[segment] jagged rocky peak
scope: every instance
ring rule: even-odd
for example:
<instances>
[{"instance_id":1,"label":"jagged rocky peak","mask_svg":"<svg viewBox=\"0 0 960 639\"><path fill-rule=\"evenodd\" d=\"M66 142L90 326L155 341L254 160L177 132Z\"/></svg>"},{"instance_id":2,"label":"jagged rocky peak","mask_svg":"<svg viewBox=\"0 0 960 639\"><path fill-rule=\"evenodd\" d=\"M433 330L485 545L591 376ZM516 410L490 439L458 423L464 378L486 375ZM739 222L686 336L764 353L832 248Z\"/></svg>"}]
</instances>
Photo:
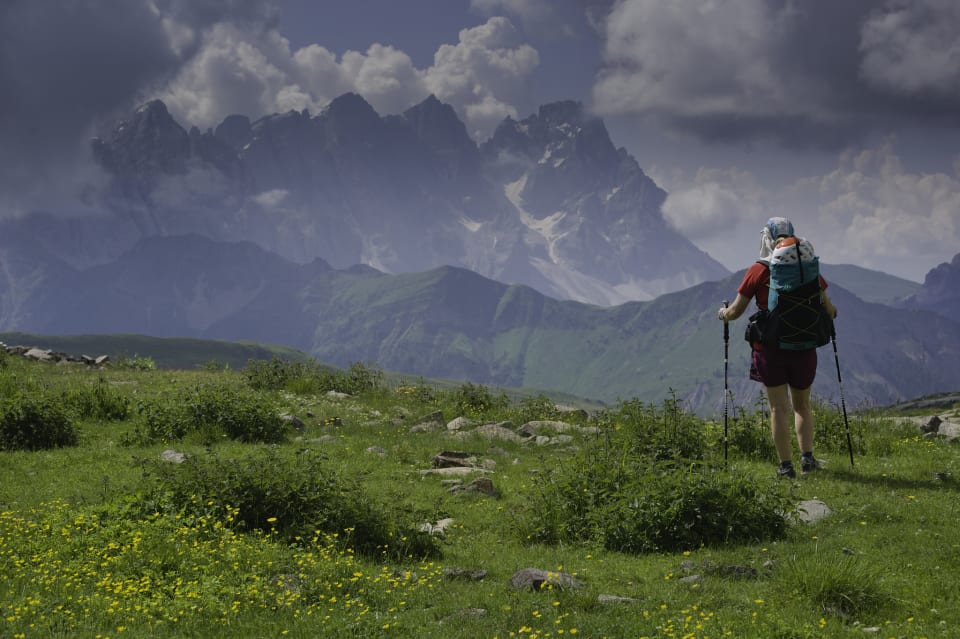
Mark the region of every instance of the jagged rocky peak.
<instances>
[{"instance_id":1,"label":"jagged rocky peak","mask_svg":"<svg viewBox=\"0 0 960 639\"><path fill-rule=\"evenodd\" d=\"M456 163L458 170L477 168L480 163L480 151L469 135L465 126L451 106L442 102L431 94L427 99L405 111L401 117L402 122L411 130L418 141L450 163Z\"/></svg>"},{"instance_id":2,"label":"jagged rocky peak","mask_svg":"<svg viewBox=\"0 0 960 639\"><path fill-rule=\"evenodd\" d=\"M604 171L614 171L624 158L613 144L602 120L586 113L581 103L568 100L542 105L537 113L518 122L508 116L496 129L493 136L482 146L483 154L488 160L507 155L520 156L541 164L548 163L558 169L573 169L571 160L578 166Z\"/></svg>"},{"instance_id":3,"label":"jagged rocky peak","mask_svg":"<svg viewBox=\"0 0 960 639\"><path fill-rule=\"evenodd\" d=\"M545 104L539 107L538 114L539 119L548 125L555 126L567 124L576 125L582 124L584 120L584 113L582 103L571 100L566 100Z\"/></svg>"},{"instance_id":4,"label":"jagged rocky peak","mask_svg":"<svg viewBox=\"0 0 960 639\"><path fill-rule=\"evenodd\" d=\"M222 141L234 149L239 150L250 141L252 134L250 119L246 115L234 114L226 117L216 128L214 132L215 137Z\"/></svg>"},{"instance_id":5,"label":"jagged rocky peak","mask_svg":"<svg viewBox=\"0 0 960 639\"><path fill-rule=\"evenodd\" d=\"M361 131L365 129L379 129L382 124L380 116L368 102L361 96L355 93L346 93L332 100L317 117L330 123L334 129L344 131Z\"/></svg>"},{"instance_id":6,"label":"jagged rocky peak","mask_svg":"<svg viewBox=\"0 0 960 639\"><path fill-rule=\"evenodd\" d=\"M926 275L921 289L908 302L908 306L917 307L937 313L954 320L960 321L960 252L949 263L944 262L929 271Z\"/></svg>"},{"instance_id":7,"label":"jagged rocky peak","mask_svg":"<svg viewBox=\"0 0 960 639\"><path fill-rule=\"evenodd\" d=\"M161 100L157 99L148 102L137 108L132 117L119 123L107 139L94 138L92 145L95 159L102 165L115 172L146 173L156 171L171 173L182 171L190 152L190 142L188 132L177 123Z\"/></svg>"}]
</instances>

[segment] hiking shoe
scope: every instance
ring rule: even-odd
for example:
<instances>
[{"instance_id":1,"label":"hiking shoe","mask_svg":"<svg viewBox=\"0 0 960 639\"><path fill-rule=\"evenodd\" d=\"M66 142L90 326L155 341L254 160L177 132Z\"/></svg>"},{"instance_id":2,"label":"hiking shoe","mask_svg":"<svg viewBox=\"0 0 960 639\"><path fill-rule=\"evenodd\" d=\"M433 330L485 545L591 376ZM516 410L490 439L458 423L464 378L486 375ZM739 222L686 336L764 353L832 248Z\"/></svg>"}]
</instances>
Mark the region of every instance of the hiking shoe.
<instances>
[{"instance_id":1,"label":"hiking shoe","mask_svg":"<svg viewBox=\"0 0 960 639\"><path fill-rule=\"evenodd\" d=\"M777 478L789 478L791 479L796 478L796 473L794 467L791 465L784 466L780 466L777 471Z\"/></svg>"},{"instance_id":2,"label":"hiking shoe","mask_svg":"<svg viewBox=\"0 0 960 639\"><path fill-rule=\"evenodd\" d=\"M801 473L805 474L819 470L822 467L820 462L812 456L805 456L801 458Z\"/></svg>"}]
</instances>

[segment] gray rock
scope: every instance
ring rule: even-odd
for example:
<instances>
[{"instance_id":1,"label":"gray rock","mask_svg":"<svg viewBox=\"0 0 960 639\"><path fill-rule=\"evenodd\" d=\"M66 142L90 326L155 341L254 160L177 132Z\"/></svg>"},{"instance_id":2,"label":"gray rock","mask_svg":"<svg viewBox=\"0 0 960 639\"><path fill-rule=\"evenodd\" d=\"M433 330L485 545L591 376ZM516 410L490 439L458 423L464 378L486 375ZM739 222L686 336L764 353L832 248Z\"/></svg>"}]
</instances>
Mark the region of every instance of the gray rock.
<instances>
[{"instance_id":1,"label":"gray rock","mask_svg":"<svg viewBox=\"0 0 960 639\"><path fill-rule=\"evenodd\" d=\"M515 589L536 591L547 590L555 588L561 590L578 588L582 586L581 582L567 573L556 571L548 571L532 568L527 568L519 571L510 578L510 586Z\"/></svg>"},{"instance_id":2,"label":"gray rock","mask_svg":"<svg viewBox=\"0 0 960 639\"><path fill-rule=\"evenodd\" d=\"M799 503L794 514L801 522L808 523L813 523L831 515L832 511L824 502L817 500L806 500Z\"/></svg>"},{"instance_id":3,"label":"gray rock","mask_svg":"<svg viewBox=\"0 0 960 639\"><path fill-rule=\"evenodd\" d=\"M160 456L161 460L177 464L181 464L191 457L188 453L179 452L172 449L167 449L162 452Z\"/></svg>"}]
</instances>

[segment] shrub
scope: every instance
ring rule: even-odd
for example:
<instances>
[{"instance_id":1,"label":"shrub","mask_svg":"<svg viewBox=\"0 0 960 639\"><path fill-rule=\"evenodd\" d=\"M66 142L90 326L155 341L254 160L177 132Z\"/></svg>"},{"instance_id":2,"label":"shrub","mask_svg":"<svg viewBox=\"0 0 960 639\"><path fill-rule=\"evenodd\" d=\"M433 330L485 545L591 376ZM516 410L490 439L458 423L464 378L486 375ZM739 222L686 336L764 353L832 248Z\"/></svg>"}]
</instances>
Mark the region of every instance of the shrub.
<instances>
[{"instance_id":1,"label":"shrub","mask_svg":"<svg viewBox=\"0 0 960 639\"><path fill-rule=\"evenodd\" d=\"M243 371L251 388L262 390L286 390L300 394L310 394L323 393L333 390L354 394L359 394L380 388L383 381L383 372L376 367L353 362L346 371L326 370L318 363L295 362L275 356L270 360L249 360Z\"/></svg>"},{"instance_id":2,"label":"shrub","mask_svg":"<svg viewBox=\"0 0 960 639\"><path fill-rule=\"evenodd\" d=\"M460 386L449 395L456 412L461 415L482 416L495 410L505 409L509 404L509 400L504 393L494 396L488 387L467 382Z\"/></svg>"},{"instance_id":3,"label":"shrub","mask_svg":"<svg viewBox=\"0 0 960 639\"><path fill-rule=\"evenodd\" d=\"M250 387L259 390L283 390L293 381L316 375L316 367L312 368L302 362L296 362L275 356L270 360L249 360L242 371Z\"/></svg>"},{"instance_id":4,"label":"shrub","mask_svg":"<svg viewBox=\"0 0 960 639\"><path fill-rule=\"evenodd\" d=\"M771 436L769 416L764 410L765 400L761 399L752 413L742 411L731 410L731 418L728 426L729 444L731 449L738 452L745 458L760 461L773 461L777 459L776 449Z\"/></svg>"},{"instance_id":5,"label":"shrub","mask_svg":"<svg viewBox=\"0 0 960 639\"><path fill-rule=\"evenodd\" d=\"M860 415L848 415L845 422L840 406L815 401L813 408L815 419L814 444L816 448L836 452L848 452L847 425L849 424L850 439L849 446L856 455L863 455L866 451L863 429L863 419Z\"/></svg>"},{"instance_id":6,"label":"shrub","mask_svg":"<svg viewBox=\"0 0 960 639\"><path fill-rule=\"evenodd\" d=\"M75 425L64 411L59 402L42 394L23 395L16 393L0 401L0 450L40 450L77 445L79 437Z\"/></svg>"},{"instance_id":7,"label":"shrub","mask_svg":"<svg viewBox=\"0 0 960 639\"><path fill-rule=\"evenodd\" d=\"M152 460L144 462L147 487L140 505L145 513L166 511L200 517L212 517L237 530L271 532L288 542L306 543L322 533L336 535L355 552L367 555L385 554L397 558L409 556L423 557L439 555L437 541L427 533L418 531L412 514L400 511L400 499L388 504L375 504L358 483L347 480L309 451L302 451L293 456L284 456L276 449L268 449L239 460L221 459L215 456L192 458L183 464L175 465Z\"/></svg>"},{"instance_id":8,"label":"shrub","mask_svg":"<svg viewBox=\"0 0 960 639\"><path fill-rule=\"evenodd\" d=\"M130 414L132 409L130 399L109 385L104 378L100 377L94 387L84 386L78 389L71 389L64 392L63 397L63 404L69 408L80 418L90 418L111 421L125 420Z\"/></svg>"},{"instance_id":9,"label":"shrub","mask_svg":"<svg viewBox=\"0 0 960 639\"><path fill-rule=\"evenodd\" d=\"M713 433L704 421L684 410L676 398L670 398L660 407L634 399L621 402L616 409L599 411L590 421L608 433L615 433L624 438L632 456L661 460L703 460L706 451L713 443Z\"/></svg>"},{"instance_id":10,"label":"shrub","mask_svg":"<svg viewBox=\"0 0 960 639\"><path fill-rule=\"evenodd\" d=\"M554 420L558 418L560 413L554 402L544 395L540 394L536 396L522 398L516 410L518 422L521 423L538 420Z\"/></svg>"},{"instance_id":11,"label":"shrub","mask_svg":"<svg viewBox=\"0 0 960 639\"><path fill-rule=\"evenodd\" d=\"M244 442L276 443L285 439L289 429L287 424L280 419L278 410L268 398L257 393L243 392L226 386L198 386L193 389L184 391L168 403L144 402L138 406L140 424L128 443L166 442L178 440L191 433L196 433L208 444L225 437Z\"/></svg>"},{"instance_id":12,"label":"shrub","mask_svg":"<svg viewBox=\"0 0 960 639\"><path fill-rule=\"evenodd\" d=\"M738 476L731 472L712 470L700 459L715 436L707 423L682 411L673 399L660 408L633 401L622 402L617 409L600 412L590 420L603 428L604 436L550 473L538 474L536 495L516 520L522 538L543 543L588 542L601 544L613 551L638 553L680 550L727 543L746 543L783 537L787 528L783 513L790 510L776 483L761 484L747 476Z\"/></svg>"},{"instance_id":13,"label":"shrub","mask_svg":"<svg viewBox=\"0 0 960 639\"><path fill-rule=\"evenodd\" d=\"M149 371L156 370L157 367L155 362L150 356L140 356L136 354L133 356L121 355L113 363L114 368L130 370Z\"/></svg>"}]
</instances>

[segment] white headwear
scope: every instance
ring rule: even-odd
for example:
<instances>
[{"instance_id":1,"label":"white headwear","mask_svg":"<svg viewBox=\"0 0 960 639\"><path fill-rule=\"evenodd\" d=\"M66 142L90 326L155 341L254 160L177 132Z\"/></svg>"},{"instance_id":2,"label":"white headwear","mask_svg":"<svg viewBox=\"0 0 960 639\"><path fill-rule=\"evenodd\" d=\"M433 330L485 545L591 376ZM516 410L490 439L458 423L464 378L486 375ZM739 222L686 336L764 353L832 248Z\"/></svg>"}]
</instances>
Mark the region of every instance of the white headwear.
<instances>
[{"instance_id":1,"label":"white headwear","mask_svg":"<svg viewBox=\"0 0 960 639\"><path fill-rule=\"evenodd\" d=\"M768 262L775 249L777 238L785 236L794 236L793 224L785 218L779 217L774 217L769 219L762 229L761 234L761 242L759 260L761 261Z\"/></svg>"}]
</instances>

